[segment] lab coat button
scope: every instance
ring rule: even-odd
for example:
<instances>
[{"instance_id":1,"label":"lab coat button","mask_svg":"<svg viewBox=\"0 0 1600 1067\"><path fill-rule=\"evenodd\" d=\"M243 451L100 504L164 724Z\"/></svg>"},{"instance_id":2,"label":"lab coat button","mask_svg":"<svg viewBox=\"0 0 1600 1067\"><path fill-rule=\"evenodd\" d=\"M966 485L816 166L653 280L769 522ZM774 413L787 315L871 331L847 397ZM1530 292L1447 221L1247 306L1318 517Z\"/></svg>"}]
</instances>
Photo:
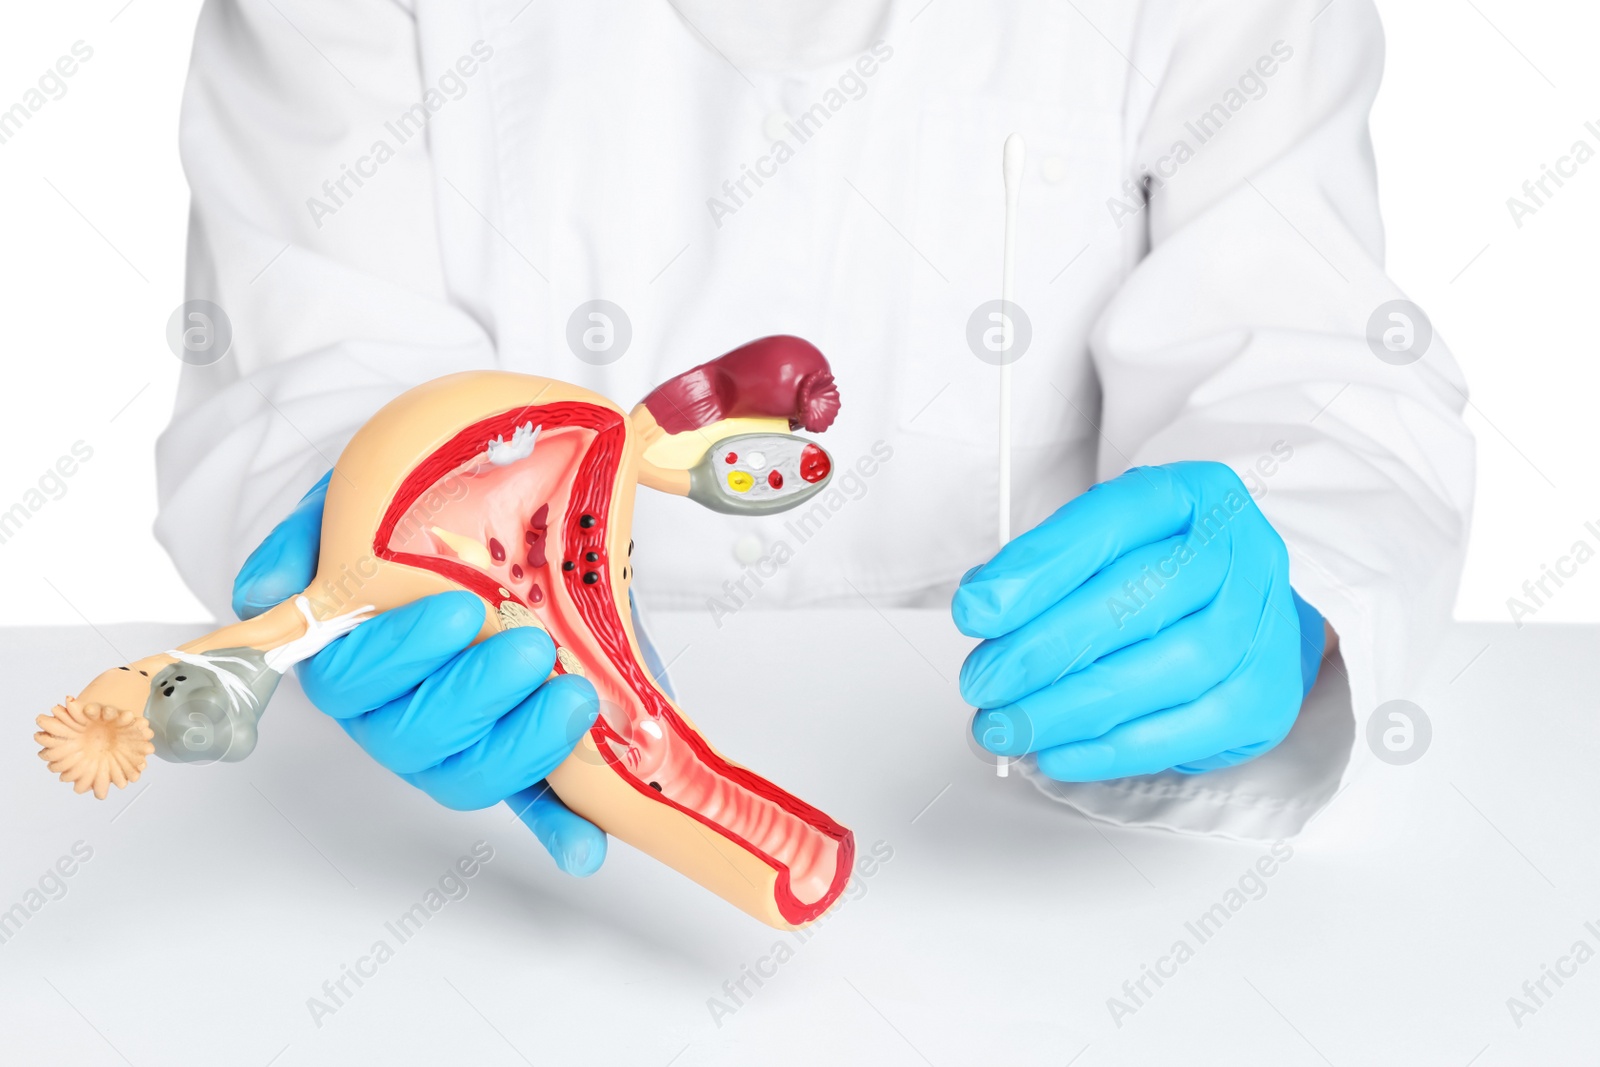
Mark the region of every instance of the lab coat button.
<instances>
[{"instance_id":1,"label":"lab coat button","mask_svg":"<svg viewBox=\"0 0 1600 1067\"><path fill-rule=\"evenodd\" d=\"M790 118L782 112L773 112L766 117L762 125L763 134L770 143L785 139L788 132L787 127Z\"/></svg>"},{"instance_id":2,"label":"lab coat button","mask_svg":"<svg viewBox=\"0 0 1600 1067\"><path fill-rule=\"evenodd\" d=\"M762 538L755 534L744 534L734 543L733 552L735 559L740 563L747 566L753 565L763 557L765 547Z\"/></svg>"}]
</instances>

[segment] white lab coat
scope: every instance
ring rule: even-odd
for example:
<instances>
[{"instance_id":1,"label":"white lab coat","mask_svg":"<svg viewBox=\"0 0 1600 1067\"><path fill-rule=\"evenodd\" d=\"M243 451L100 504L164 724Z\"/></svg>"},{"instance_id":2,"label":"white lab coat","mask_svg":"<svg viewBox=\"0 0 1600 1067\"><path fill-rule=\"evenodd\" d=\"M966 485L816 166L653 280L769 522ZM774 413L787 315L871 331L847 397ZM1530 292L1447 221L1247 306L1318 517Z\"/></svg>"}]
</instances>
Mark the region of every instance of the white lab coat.
<instances>
[{"instance_id":1,"label":"white lab coat","mask_svg":"<svg viewBox=\"0 0 1600 1067\"><path fill-rule=\"evenodd\" d=\"M843 413L825 438L840 468L838 508L803 537L779 518L734 518L642 491L636 523L638 592L647 605L719 611L812 604L943 605L961 572L993 553L996 524L996 372L967 348L968 315L998 294L1002 233L1001 140L1014 129L1027 137L1015 298L1031 319L1032 344L1015 369L1014 527L1025 530L1092 483L1135 465L1204 458L1265 470L1259 504L1290 546L1293 584L1339 631L1343 648L1286 744L1250 765L1214 774L1046 789L1103 819L1246 837L1295 834L1367 753L1356 729L1379 701L1404 696L1450 608L1465 542L1475 463L1460 372L1440 341L1409 367L1379 361L1363 339L1374 308L1401 295L1387 277L1366 117L1380 78L1383 38L1370 0L1077 0L995 0L982 4L891 0L785 64L747 45L763 35L712 16L720 5L506 0L208 0L200 21L180 136L193 196L190 295L220 303L234 323L234 349L220 364L186 369L174 421L159 443L160 536L199 595L221 613L237 566L378 406L419 381L468 367L498 367L574 380L629 404L670 374L766 333L798 333L828 354L842 388ZM572 310L596 297L621 305L632 324L631 347L603 368L576 359L565 340ZM431 109L425 135L397 136L418 101ZM1139 175L1160 176L1146 207Z\"/></svg>"}]
</instances>

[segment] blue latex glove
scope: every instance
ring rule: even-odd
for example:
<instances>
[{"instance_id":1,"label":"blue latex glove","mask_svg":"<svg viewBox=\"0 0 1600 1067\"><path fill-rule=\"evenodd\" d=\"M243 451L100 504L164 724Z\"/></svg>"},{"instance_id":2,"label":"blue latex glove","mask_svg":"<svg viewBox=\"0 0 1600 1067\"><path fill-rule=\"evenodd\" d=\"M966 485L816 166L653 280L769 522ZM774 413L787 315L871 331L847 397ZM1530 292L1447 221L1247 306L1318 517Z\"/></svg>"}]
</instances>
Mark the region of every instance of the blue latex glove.
<instances>
[{"instance_id":1,"label":"blue latex glove","mask_svg":"<svg viewBox=\"0 0 1600 1067\"><path fill-rule=\"evenodd\" d=\"M1188 462L1135 469L1087 491L964 577L951 609L961 633L986 639L968 656L960 675L961 693L978 710L971 729L981 745L1000 756L1036 753L1038 769L1057 781L1094 781L1173 769L1192 773L1234 765L1272 749L1288 734L1317 675L1325 640L1322 617L1290 589L1286 547L1232 469L1216 462Z\"/></svg>"},{"instance_id":2,"label":"blue latex glove","mask_svg":"<svg viewBox=\"0 0 1600 1067\"><path fill-rule=\"evenodd\" d=\"M606 834L563 805L543 780L569 753L599 713L593 684L573 674L545 681L556 661L551 637L537 628L515 628L470 646L485 618L482 601L462 590L430 596L374 617L296 667L303 689L317 707L334 718L378 762L448 807L462 810L483 808L505 800L531 829L564 871L581 877L597 871L607 852ZM246 561L235 581L232 606L240 618L249 618L304 590L315 575L328 476L324 476Z\"/></svg>"}]
</instances>

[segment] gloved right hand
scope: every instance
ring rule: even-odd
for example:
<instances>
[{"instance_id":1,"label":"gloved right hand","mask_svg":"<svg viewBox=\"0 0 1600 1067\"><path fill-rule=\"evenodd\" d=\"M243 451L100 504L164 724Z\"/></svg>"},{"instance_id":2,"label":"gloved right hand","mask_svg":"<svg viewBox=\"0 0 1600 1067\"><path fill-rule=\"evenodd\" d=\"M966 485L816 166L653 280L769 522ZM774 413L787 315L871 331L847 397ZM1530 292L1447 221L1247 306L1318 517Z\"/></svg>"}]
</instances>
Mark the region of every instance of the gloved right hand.
<instances>
[{"instance_id":1,"label":"gloved right hand","mask_svg":"<svg viewBox=\"0 0 1600 1067\"><path fill-rule=\"evenodd\" d=\"M373 759L447 806L461 810L482 808L506 800L566 872L583 877L599 869L608 848L604 832L563 805L543 780L571 751L598 715L598 699L591 682L570 673L546 680L555 664L555 647L549 635L535 627L514 628L472 645L484 618L483 602L465 590L429 596L369 619L295 668L311 703L337 720ZM241 619L253 617L307 588L316 570L323 506L329 478L326 474L247 559L233 585L233 608Z\"/></svg>"}]
</instances>

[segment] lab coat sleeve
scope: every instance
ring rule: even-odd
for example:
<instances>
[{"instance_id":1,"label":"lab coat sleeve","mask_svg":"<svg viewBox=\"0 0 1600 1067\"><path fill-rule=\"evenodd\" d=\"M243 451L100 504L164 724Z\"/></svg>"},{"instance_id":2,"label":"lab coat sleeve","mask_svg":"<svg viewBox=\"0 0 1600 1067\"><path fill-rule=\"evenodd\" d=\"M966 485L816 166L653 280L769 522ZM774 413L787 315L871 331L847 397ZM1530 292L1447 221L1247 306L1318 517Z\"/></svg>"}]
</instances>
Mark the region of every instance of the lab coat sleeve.
<instances>
[{"instance_id":1,"label":"lab coat sleeve","mask_svg":"<svg viewBox=\"0 0 1600 1067\"><path fill-rule=\"evenodd\" d=\"M156 446L160 508L155 532L201 600L221 618L229 618L231 582L245 556L335 460L350 436L379 407L409 387L443 373L493 365L493 344L479 323L447 297L438 236L435 179L424 133L402 141L390 125L424 96L414 15L397 0L208 0L201 12L180 124L181 157L192 189L187 296L219 304L232 326L232 348L218 363L183 368L174 418Z\"/></svg>"},{"instance_id":2,"label":"lab coat sleeve","mask_svg":"<svg viewBox=\"0 0 1600 1067\"><path fill-rule=\"evenodd\" d=\"M1195 776L1167 773L1108 783L1066 786L1029 774L1045 793L1107 820L1248 839L1293 835L1373 758L1364 728L1378 703L1409 696L1451 611L1465 548L1474 478L1474 444L1461 416L1468 399L1459 369L1437 336L1414 364L1381 361L1367 342L1369 317L1387 302L1403 296L1382 270L1382 233L1367 122L1382 70L1383 36L1370 0L1263 2L1173 0L1147 4L1144 28L1130 57L1144 73L1131 75L1133 174L1151 173L1149 201L1121 223L1143 227L1147 249L1095 326L1090 342L1103 389L1100 477L1137 465L1206 458L1227 463L1240 474L1290 549L1292 586L1325 616L1340 637L1340 656L1328 660L1290 738L1266 756L1236 768Z\"/></svg>"}]
</instances>

